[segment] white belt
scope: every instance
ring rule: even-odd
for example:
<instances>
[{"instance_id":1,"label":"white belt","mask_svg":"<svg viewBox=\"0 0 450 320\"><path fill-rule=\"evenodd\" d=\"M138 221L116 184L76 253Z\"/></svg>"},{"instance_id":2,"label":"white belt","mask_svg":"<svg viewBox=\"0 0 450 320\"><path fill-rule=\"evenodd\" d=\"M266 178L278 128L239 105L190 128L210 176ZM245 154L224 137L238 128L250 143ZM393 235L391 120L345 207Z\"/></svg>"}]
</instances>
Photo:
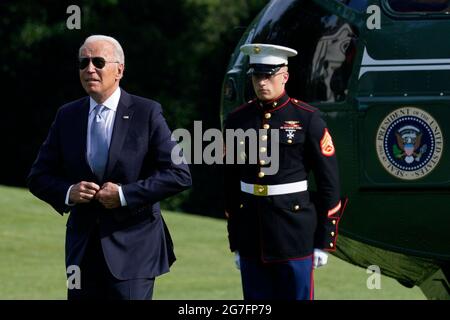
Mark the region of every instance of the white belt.
<instances>
[{"instance_id":1,"label":"white belt","mask_svg":"<svg viewBox=\"0 0 450 320\"><path fill-rule=\"evenodd\" d=\"M242 181L240 182L241 186L241 191L247 193L259 196L267 196L288 194L293 193L305 191L307 190L307 180L296 182L283 184L271 185L267 185L249 184Z\"/></svg>"}]
</instances>

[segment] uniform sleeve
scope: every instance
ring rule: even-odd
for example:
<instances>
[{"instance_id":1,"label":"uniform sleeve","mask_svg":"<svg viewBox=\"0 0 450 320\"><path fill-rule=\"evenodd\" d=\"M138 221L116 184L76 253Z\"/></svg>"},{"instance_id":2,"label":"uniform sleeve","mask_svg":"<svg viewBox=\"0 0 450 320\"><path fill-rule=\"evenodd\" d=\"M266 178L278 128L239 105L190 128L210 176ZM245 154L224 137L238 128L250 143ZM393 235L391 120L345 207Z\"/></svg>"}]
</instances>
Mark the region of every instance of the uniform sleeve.
<instances>
[{"instance_id":1,"label":"uniform sleeve","mask_svg":"<svg viewBox=\"0 0 450 320\"><path fill-rule=\"evenodd\" d=\"M315 248L333 252L336 248L336 242L338 230L338 224L345 206L343 202L340 198L340 188L338 168L336 153L331 134L326 125L325 121L320 117L319 112L315 112L312 117L309 125L308 136L308 151L311 161L310 165L314 175L317 187L317 191L312 193L311 198L316 208L318 221L315 236Z\"/></svg>"},{"instance_id":2,"label":"uniform sleeve","mask_svg":"<svg viewBox=\"0 0 450 320\"><path fill-rule=\"evenodd\" d=\"M239 169L235 161L231 164L226 164L226 140L225 138L227 129L230 129L230 122L227 118L225 122L223 136L224 134L224 180L224 192L225 214L227 221L227 227L230 250L234 251L238 250L237 241L237 234L236 230L239 223L239 217L237 214L239 207L240 186ZM236 150L234 150L234 155L236 155Z\"/></svg>"}]
</instances>

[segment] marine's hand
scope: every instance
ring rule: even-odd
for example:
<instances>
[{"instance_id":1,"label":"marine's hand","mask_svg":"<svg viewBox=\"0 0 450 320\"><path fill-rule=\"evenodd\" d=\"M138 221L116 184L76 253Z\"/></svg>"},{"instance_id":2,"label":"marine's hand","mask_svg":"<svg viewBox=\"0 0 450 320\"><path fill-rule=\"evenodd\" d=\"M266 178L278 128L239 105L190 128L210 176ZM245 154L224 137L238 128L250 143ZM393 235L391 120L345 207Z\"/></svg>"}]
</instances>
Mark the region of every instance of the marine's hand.
<instances>
[{"instance_id":1,"label":"marine's hand","mask_svg":"<svg viewBox=\"0 0 450 320\"><path fill-rule=\"evenodd\" d=\"M328 255L325 251L318 249L314 249L314 267L315 269L322 266L327 265Z\"/></svg>"},{"instance_id":2,"label":"marine's hand","mask_svg":"<svg viewBox=\"0 0 450 320\"><path fill-rule=\"evenodd\" d=\"M82 181L72 187L69 194L69 201L72 203L78 204L85 203L89 203L95 196L98 190L100 190L100 187L96 184L92 182L90 182Z\"/></svg>"},{"instance_id":3,"label":"marine's hand","mask_svg":"<svg viewBox=\"0 0 450 320\"><path fill-rule=\"evenodd\" d=\"M118 185L110 182L106 182L108 183L103 184L101 188L94 197L107 209L112 209L120 207L121 205L119 193L119 189Z\"/></svg>"}]
</instances>

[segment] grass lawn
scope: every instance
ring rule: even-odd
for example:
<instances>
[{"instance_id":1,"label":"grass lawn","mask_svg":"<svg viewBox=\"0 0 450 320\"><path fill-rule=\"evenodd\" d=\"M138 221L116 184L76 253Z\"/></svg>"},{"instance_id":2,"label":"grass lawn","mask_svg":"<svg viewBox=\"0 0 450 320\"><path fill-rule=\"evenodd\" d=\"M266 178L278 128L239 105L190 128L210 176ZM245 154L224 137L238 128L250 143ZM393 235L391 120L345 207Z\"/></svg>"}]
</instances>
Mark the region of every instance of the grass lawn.
<instances>
[{"instance_id":1,"label":"grass lawn","mask_svg":"<svg viewBox=\"0 0 450 320\"><path fill-rule=\"evenodd\" d=\"M66 217L61 217L51 207L32 196L27 190L0 186L0 299L66 299L64 255L64 239ZM226 221L204 217L172 212L163 212L165 218L174 240L176 253L178 259L169 273L158 278L155 285L154 299L242 299L239 271L235 268L233 254L228 251ZM402 286L395 280L382 276L381 289L368 290L366 284L368 275L365 269L353 266L330 255L328 265L315 271L315 299L426 299L418 287L409 289Z\"/></svg>"}]
</instances>

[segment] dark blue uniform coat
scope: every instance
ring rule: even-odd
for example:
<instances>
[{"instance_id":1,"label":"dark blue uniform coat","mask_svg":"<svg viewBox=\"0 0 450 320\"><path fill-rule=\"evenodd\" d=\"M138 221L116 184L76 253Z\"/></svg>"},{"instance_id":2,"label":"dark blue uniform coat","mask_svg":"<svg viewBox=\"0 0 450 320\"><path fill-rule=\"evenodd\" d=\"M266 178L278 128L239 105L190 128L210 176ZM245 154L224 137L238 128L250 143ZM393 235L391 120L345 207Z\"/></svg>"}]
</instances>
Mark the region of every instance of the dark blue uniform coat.
<instances>
[{"instance_id":1,"label":"dark blue uniform coat","mask_svg":"<svg viewBox=\"0 0 450 320\"><path fill-rule=\"evenodd\" d=\"M226 165L225 180L225 197L230 247L232 251L238 250L242 257L257 258L265 262L285 261L312 255L314 247L330 251L335 249L339 218L344 206L340 200L340 191L336 155L331 136L317 109L298 100L290 98L286 93L276 100L265 102L253 100L230 113L225 123L225 129L268 129L268 148L266 152L270 153L270 130L279 129L279 169L278 173L261 177L260 172L267 164L260 164L259 159L261 153L259 148L258 164L247 163L243 165ZM240 181L250 184L263 185L276 185L308 180L311 170L314 174L317 187L317 193L307 191L269 196L262 196L241 192ZM236 140L235 145L241 143ZM249 146L246 140L247 151Z\"/></svg>"}]
</instances>

